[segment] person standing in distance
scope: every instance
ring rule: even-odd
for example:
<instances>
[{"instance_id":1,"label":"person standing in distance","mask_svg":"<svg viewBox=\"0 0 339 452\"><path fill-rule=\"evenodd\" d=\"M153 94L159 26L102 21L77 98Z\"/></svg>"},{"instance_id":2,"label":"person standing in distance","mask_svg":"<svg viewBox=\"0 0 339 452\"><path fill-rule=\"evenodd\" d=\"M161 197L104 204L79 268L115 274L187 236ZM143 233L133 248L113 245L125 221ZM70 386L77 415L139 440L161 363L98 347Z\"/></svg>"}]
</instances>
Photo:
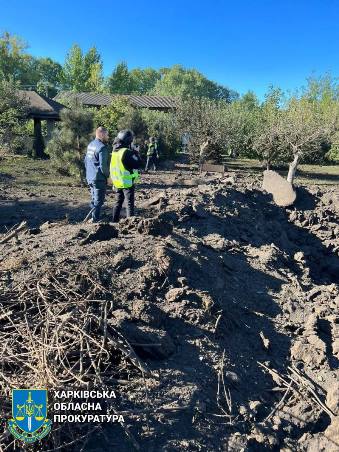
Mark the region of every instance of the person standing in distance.
<instances>
[{"instance_id":1,"label":"person standing in distance","mask_svg":"<svg viewBox=\"0 0 339 452\"><path fill-rule=\"evenodd\" d=\"M107 180L109 176L109 150L107 145L109 136L107 130L103 127L98 127L96 130L96 138L89 143L85 157L86 179L90 189L91 195L91 201L90 205L92 213L92 221L97 223L100 219L100 214L103 203L104 204L106 192Z\"/></svg>"},{"instance_id":2,"label":"person standing in distance","mask_svg":"<svg viewBox=\"0 0 339 452\"><path fill-rule=\"evenodd\" d=\"M145 170L146 173L148 171L150 166L151 166L152 164L154 172L156 170L157 160L159 156L158 153L158 146L155 137L150 137L147 152L147 160Z\"/></svg>"},{"instance_id":3,"label":"person standing in distance","mask_svg":"<svg viewBox=\"0 0 339 452\"><path fill-rule=\"evenodd\" d=\"M126 129L119 132L114 142L113 150L111 158L110 171L110 175L115 191L115 199L113 209L113 222L119 222L121 210L125 200L126 208L126 217L134 216L135 182L139 180L139 175L138 170L141 166L142 162L140 156L137 151L133 150L131 146L134 136L131 130Z\"/></svg>"}]
</instances>

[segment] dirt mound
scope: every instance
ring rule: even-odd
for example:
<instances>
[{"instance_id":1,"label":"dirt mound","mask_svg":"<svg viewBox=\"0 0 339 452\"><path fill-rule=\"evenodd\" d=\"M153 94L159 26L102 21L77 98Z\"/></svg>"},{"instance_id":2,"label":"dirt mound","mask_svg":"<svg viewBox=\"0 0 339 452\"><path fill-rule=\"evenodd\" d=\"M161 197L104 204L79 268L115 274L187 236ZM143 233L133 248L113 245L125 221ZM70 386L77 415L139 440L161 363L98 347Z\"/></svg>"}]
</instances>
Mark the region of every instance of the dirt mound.
<instances>
[{"instance_id":1,"label":"dirt mound","mask_svg":"<svg viewBox=\"0 0 339 452\"><path fill-rule=\"evenodd\" d=\"M115 388L121 396L116 408L126 413L127 424L118 431L105 427L92 431L85 450L108 450L111 439L120 451L137 449L150 451L213 450L336 450L335 426L337 421L338 390L335 381L339 356L336 311L338 303L338 235L332 233L338 222L337 212L325 193L308 193L315 205L282 209L273 204L269 196L246 182L236 187L219 179L185 189L174 186L143 205L143 217L122 220L119 224L49 224L29 230L0 246L1 289L0 306L2 368L1 372L2 410L6 413L10 388L33 382L53 388L95 385ZM51 436L49 447L59 447L68 434ZM83 443L84 428L78 428L70 435ZM5 432L1 438L3 447L9 440Z\"/></svg>"}]
</instances>

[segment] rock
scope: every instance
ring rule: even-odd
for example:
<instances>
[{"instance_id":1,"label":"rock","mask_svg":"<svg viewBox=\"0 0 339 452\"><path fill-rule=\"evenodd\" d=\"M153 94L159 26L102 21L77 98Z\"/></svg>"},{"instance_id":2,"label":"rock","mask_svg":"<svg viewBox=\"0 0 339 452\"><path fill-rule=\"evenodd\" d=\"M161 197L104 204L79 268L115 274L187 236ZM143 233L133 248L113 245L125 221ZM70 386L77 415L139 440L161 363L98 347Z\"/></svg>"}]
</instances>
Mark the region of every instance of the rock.
<instances>
[{"instance_id":1,"label":"rock","mask_svg":"<svg viewBox=\"0 0 339 452\"><path fill-rule=\"evenodd\" d=\"M94 241L103 241L110 240L113 238L117 238L118 236L118 232L116 228L112 225L108 224L98 224L100 225L95 225L94 231L89 234L85 239L80 242L81 245L87 244Z\"/></svg>"},{"instance_id":2,"label":"rock","mask_svg":"<svg viewBox=\"0 0 339 452\"><path fill-rule=\"evenodd\" d=\"M205 236L203 240L203 244L208 247L211 248L216 251L223 251L227 249L228 245L228 244L225 238L218 234L210 234L206 236Z\"/></svg>"},{"instance_id":3,"label":"rock","mask_svg":"<svg viewBox=\"0 0 339 452\"><path fill-rule=\"evenodd\" d=\"M267 351L270 347L270 343L269 339L265 337L264 333L261 330L259 334L262 341L263 346Z\"/></svg>"},{"instance_id":4,"label":"rock","mask_svg":"<svg viewBox=\"0 0 339 452\"><path fill-rule=\"evenodd\" d=\"M164 312L160 309L153 303L147 301L141 300L135 300L132 304L132 318L143 322L146 324L151 324L158 328L160 327L165 317Z\"/></svg>"},{"instance_id":5,"label":"rock","mask_svg":"<svg viewBox=\"0 0 339 452\"><path fill-rule=\"evenodd\" d=\"M112 267L117 271L121 272L127 269L128 268L132 268L135 262L135 261L132 256L128 254L126 256L125 252L118 252L114 257L112 261Z\"/></svg>"},{"instance_id":6,"label":"rock","mask_svg":"<svg viewBox=\"0 0 339 452\"><path fill-rule=\"evenodd\" d=\"M33 228L29 229L28 233L32 235L36 235L40 233L41 233L41 232L40 228Z\"/></svg>"},{"instance_id":7,"label":"rock","mask_svg":"<svg viewBox=\"0 0 339 452\"><path fill-rule=\"evenodd\" d=\"M256 413L257 413L257 412L261 406L262 405L260 401L251 401L250 400L249 405L250 410Z\"/></svg>"},{"instance_id":8,"label":"rock","mask_svg":"<svg viewBox=\"0 0 339 452\"><path fill-rule=\"evenodd\" d=\"M291 356L293 360L300 361L304 362L306 364L317 368L324 364L326 360L326 349L325 345L321 340L321 344L316 344L321 346L322 349L318 349L313 345L309 343L306 343L302 340L298 340L291 346Z\"/></svg>"},{"instance_id":9,"label":"rock","mask_svg":"<svg viewBox=\"0 0 339 452\"><path fill-rule=\"evenodd\" d=\"M322 291L322 287L316 286L307 293L307 299L310 300L311 300L319 295L321 295Z\"/></svg>"},{"instance_id":10,"label":"rock","mask_svg":"<svg viewBox=\"0 0 339 452\"><path fill-rule=\"evenodd\" d=\"M204 183L204 179L197 178L187 179L183 178L179 178L175 181L177 185L184 186L196 186L200 185Z\"/></svg>"},{"instance_id":11,"label":"rock","mask_svg":"<svg viewBox=\"0 0 339 452\"><path fill-rule=\"evenodd\" d=\"M231 176L229 177L227 177L223 179L222 178L222 182L227 185L234 185L236 182L235 177Z\"/></svg>"},{"instance_id":12,"label":"rock","mask_svg":"<svg viewBox=\"0 0 339 452\"><path fill-rule=\"evenodd\" d=\"M337 381L333 381L329 386L329 388L327 392L326 403L326 404L335 415L339 415L339 382Z\"/></svg>"},{"instance_id":13,"label":"rock","mask_svg":"<svg viewBox=\"0 0 339 452\"><path fill-rule=\"evenodd\" d=\"M296 199L296 193L293 188L292 184L291 184L276 172L267 169L264 173L264 178L262 186L263 190L264 190L273 195L273 199L276 204L283 207L292 205Z\"/></svg>"},{"instance_id":14,"label":"rock","mask_svg":"<svg viewBox=\"0 0 339 452\"><path fill-rule=\"evenodd\" d=\"M168 302L171 302L180 301L185 294L186 296L186 289L184 288L172 288L166 293L165 297Z\"/></svg>"},{"instance_id":15,"label":"rock","mask_svg":"<svg viewBox=\"0 0 339 452\"><path fill-rule=\"evenodd\" d=\"M192 218L205 219L209 217L211 215L199 204L194 203L193 205L189 204L185 206L180 210L180 214L183 218L187 219Z\"/></svg>"},{"instance_id":16,"label":"rock","mask_svg":"<svg viewBox=\"0 0 339 452\"><path fill-rule=\"evenodd\" d=\"M159 218L147 218L131 217L129 218L123 219L119 222L118 227L120 232L124 234L136 233L155 236L165 236L170 235L173 229L173 225L164 219L163 217Z\"/></svg>"},{"instance_id":17,"label":"rock","mask_svg":"<svg viewBox=\"0 0 339 452\"><path fill-rule=\"evenodd\" d=\"M237 373L230 371L226 371L225 374L225 376L229 383L230 383L235 386L236 385L240 383L240 379ZM246 412L246 409L245 410Z\"/></svg>"},{"instance_id":18,"label":"rock","mask_svg":"<svg viewBox=\"0 0 339 452\"><path fill-rule=\"evenodd\" d=\"M326 452L330 452L332 450L337 450L335 451L339 450L334 448L339 444L339 417L337 416L333 418L332 419L331 423L328 427L324 432L326 436L330 442L330 448L328 448Z\"/></svg>"},{"instance_id":19,"label":"rock","mask_svg":"<svg viewBox=\"0 0 339 452\"><path fill-rule=\"evenodd\" d=\"M142 208L146 208L154 206L162 202L165 202L167 199L165 194L160 194L144 201L141 205Z\"/></svg>"},{"instance_id":20,"label":"rock","mask_svg":"<svg viewBox=\"0 0 339 452\"><path fill-rule=\"evenodd\" d=\"M305 262L305 257L303 252L299 251L294 254L294 257L293 257L296 262L303 263Z\"/></svg>"}]
</instances>

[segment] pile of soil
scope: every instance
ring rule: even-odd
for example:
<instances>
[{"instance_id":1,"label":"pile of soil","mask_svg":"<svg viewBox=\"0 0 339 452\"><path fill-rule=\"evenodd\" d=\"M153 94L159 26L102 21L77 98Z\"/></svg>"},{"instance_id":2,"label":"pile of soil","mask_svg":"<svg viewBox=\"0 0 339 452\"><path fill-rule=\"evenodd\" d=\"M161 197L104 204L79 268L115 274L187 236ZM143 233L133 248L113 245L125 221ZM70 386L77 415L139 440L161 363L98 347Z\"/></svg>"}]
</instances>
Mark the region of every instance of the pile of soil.
<instances>
[{"instance_id":1,"label":"pile of soil","mask_svg":"<svg viewBox=\"0 0 339 452\"><path fill-rule=\"evenodd\" d=\"M270 196L260 189L259 182L238 177L191 177L174 174L169 185L146 184L138 192L139 216L112 224L36 223L18 239L0 245L1 297L0 320L4 326L8 325L8 316L23 322L25 311L39 332L38 315L33 306L44 303L67 324L82 325L84 312L93 319L100 318L104 306L107 326L125 345L115 345L98 367L90 361L84 363L93 370L83 377L83 385L102 384L113 387L119 395L119 410L124 412L128 431L134 438L132 442L125 429L115 425L96 431L88 441L85 450L102 451L115 447L120 451L138 449L148 451L288 450L305 451L338 451L338 368L339 350L337 309L339 298L339 252L337 191L316 188L298 190L296 205L286 209L277 207ZM10 382L32 381L35 356L27 356L26 366L22 366L18 377L12 361L4 364L0 376L3 393L9 394ZM86 325L88 334L101 340L105 330L93 320ZM45 372L41 377L49 388L57 386ZM8 444L9 438L3 433L2 445ZM6 356L5 343L1 341L2 356ZM78 387L82 384L75 379L69 386ZM54 378L62 378L57 369ZM72 371L79 377L80 368ZM61 302L59 315L55 308Z\"/></svg>"}]
</instances>

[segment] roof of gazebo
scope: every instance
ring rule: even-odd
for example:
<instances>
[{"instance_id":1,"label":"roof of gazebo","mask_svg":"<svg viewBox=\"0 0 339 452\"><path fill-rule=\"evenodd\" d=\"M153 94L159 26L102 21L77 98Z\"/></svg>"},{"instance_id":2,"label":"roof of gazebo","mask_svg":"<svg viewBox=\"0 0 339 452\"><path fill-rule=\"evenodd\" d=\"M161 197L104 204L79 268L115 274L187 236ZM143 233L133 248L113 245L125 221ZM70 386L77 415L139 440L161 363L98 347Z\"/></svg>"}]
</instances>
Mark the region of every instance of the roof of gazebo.
<instances>
[{"instance_id":1,"label":"roof of gazebo","mask_svg":"<svg viewBox=\"0 0 339 452\"><path fill-rule=\"evenodd\" d=\"M177 108L177 98L169 96L143 95L114 95L102 93L83 92L77 93L69 91L61 91L53 98L57 100L68 99L73 98L82 104L87 106L98 107L102 107L110 105L115 97L122 97L127 98L131 105L135 107L164 111L168 111Z\"/></svg>"},{"instance_id":2,"label":"roof of gazebo","mask_svg":"<svg viewBox=\"0 0 339 452\"><path fill-rule=\"evenodd\" d=\"M28 117L36 119L43 119L41 120L49 119L60 120L60 113L62 109L66 108L64 105L35 91L28 91L20 90L19 94L28 101L29 107L29 112Z\"/></svg>"}]
</instances>

